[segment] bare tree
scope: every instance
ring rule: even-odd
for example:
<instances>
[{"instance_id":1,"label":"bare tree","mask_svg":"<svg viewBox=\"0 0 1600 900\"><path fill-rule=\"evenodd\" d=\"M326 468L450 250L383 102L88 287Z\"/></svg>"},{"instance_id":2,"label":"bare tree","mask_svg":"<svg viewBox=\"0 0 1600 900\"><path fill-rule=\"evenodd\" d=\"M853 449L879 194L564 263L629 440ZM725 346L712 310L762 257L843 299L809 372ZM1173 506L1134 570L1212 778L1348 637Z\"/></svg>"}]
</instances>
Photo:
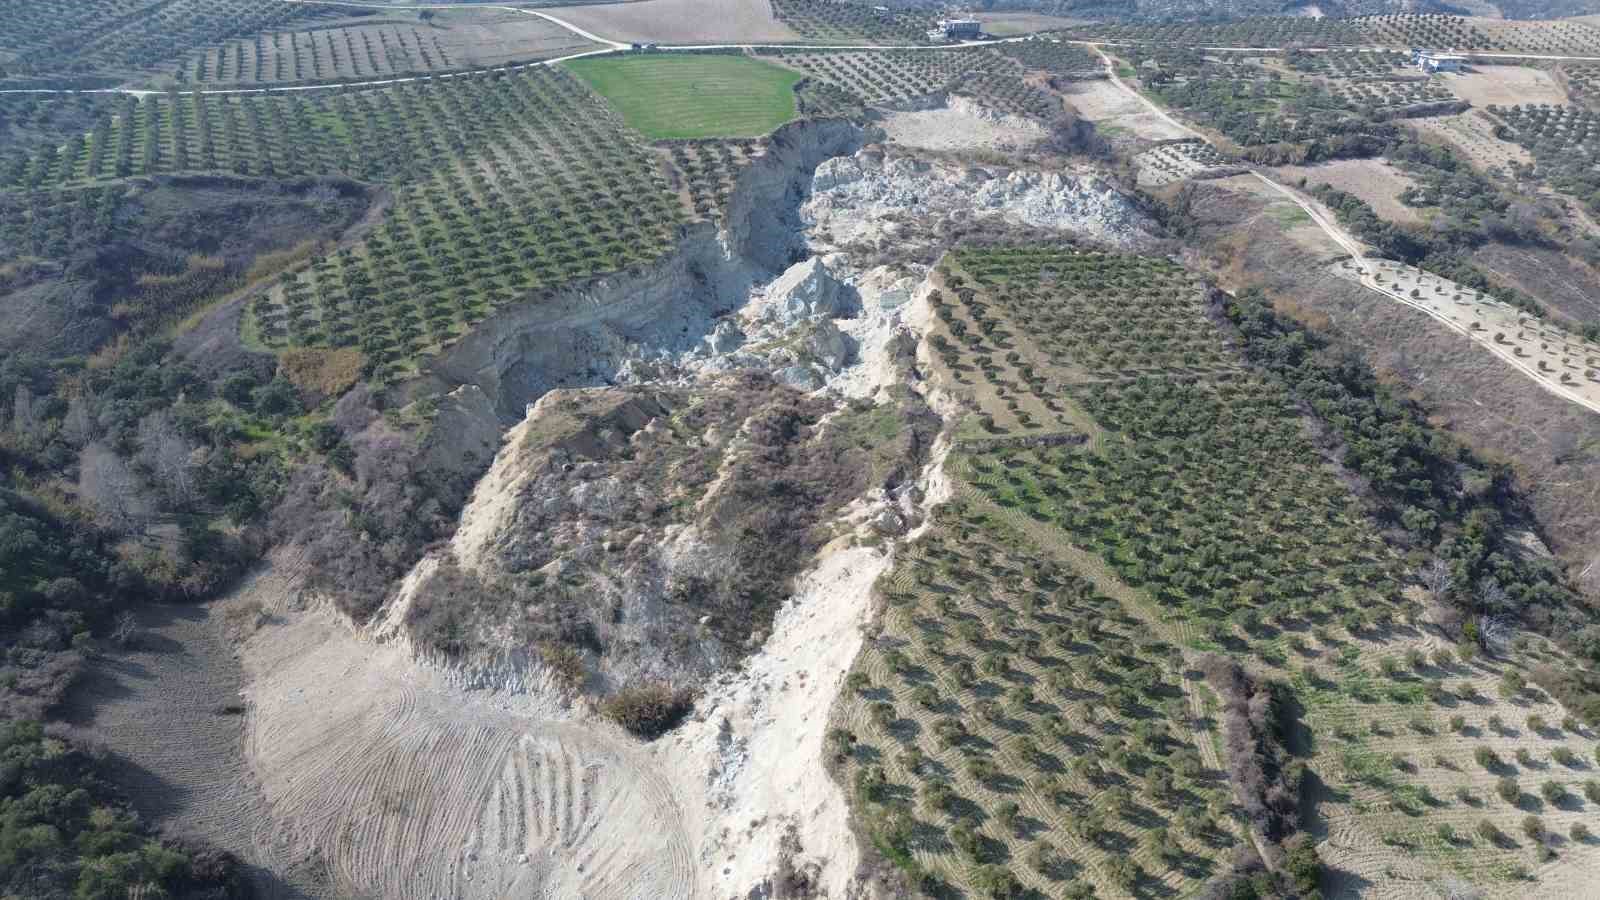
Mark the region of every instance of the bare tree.
<instances>
[{"instance_id":1,"label":"bare tree","mask_svg":"<svg viewBox=\"0 0 1600 900\"><path fill-rule=\"evenodd\" d=\"M118 615L110 637L119 647L130 647L136 643L139 628L137 618L133 612L125 610Z\"/></svg>"},{"instance_id":2,"label":"bare tree","mask_svg":"<svg viewBox=\"0 0 1600 900\"><path fill-rule=\"evenodd\" d=\"M1476 587L1479 609L1488 614L1499 614L1513 612L1517 609L1517 603L1510 597L1502 586L1492 576L1486 576L1479 580Z\"/></svg>"},{"instance_id":3,"label":"bare tree","mask_svg":"<svg viewBox=\"0 0 1600 900\"><path fill-rule=\"evenodd\" d=\"M197 446L182 435L170 411L163 410L140 419L137 435L139 446L138 459L148 467L156 482L161 485L175 504L187 508L195 499L197 492L195 473L198 467L195 457Z\"/></svg>"},{"instance_id":4,"label":"bare tree","mask_svg":"<svg viewBox=\"0 0 1600 900\"><path fill-rule=\"evenodd\" d=\"M1430 599L1443 602L1453 586L1453 576L1449 566L1445 561L1435 558L1419 574L1419 578L1423 587L1430 593Z\"/></svg>"}]
</instances>

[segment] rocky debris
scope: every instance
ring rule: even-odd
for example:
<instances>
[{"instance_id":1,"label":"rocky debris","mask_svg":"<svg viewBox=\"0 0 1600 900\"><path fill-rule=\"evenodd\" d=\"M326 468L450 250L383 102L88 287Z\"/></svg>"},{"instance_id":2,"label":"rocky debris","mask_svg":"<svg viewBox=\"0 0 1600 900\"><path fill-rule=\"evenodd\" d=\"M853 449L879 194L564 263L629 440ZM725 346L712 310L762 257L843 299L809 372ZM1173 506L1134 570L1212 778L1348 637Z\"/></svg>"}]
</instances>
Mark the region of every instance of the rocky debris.
<instances>
[{"instance_id":1,"label":"rocky debris","mask_svg":"<svg viewBox=\"0 0 1600 900\"><path fill-rule=\"evenodd\" d=\"M1132 248L1150 239L1149 224L1134 202L1097 174L940 164L863 149L852 156L831 158L819 166L813 181L813 197L801 207L801 217L816 233L825 234L833 246L875 245L880 238L895 238L898 233L883 220L895 216L923 223L953 217L997 219L1014 224L1071 232L1118 247Z\"/></svg>"},{"instance_id":2,"label":"rocky debris","mask_svg":"<svg viewBox=\"0 0 1600 900\"><path fill-rule=\"evenodd\" d=\"M752 305L751 317L759 321L772 322L784 328L817 316L844 317L854 314L857 304L854 290L837 280L820 257L813 257L792 266L766 287L764 297Z\"/></svg>"},{"instance_id":3,"label":"rocky debris","mask_svg":"<svg viewBox=\"0 0 1600 900\"><path fill-rule=\"evenodd\" d=\"M718 354L728 353L738 349L746 341L743 333L734 322L728 319L723 319L714 326L711 333L707 338L706 345L710 352Z\"/></svg>"},{"instance_id":4,"label":"rocky debris","mask_svg":"<svg viewBox=\"0 0 1600 900\"><path fill-rule=\"evenodd\" d=\"M821 388L825 383L823 379L811 366L803 364L794 364L778 370L775 374L775 379L780 383L801 390L809 391Z\"/></svg>"},{"instance_id":5,"label":"rocky debris","mask_svg":"<svg viewBox=\"0 0 1600 900\"><path fill-rule=\"evenodd\" d=\"M910 300L921 278L906 274L893 266L877 266L863 273L857 284L863 308L870 310L889 310L899 307Z\"/></svg>"},{"instance_id":6,"label":"rocky debris","mask_svg":"<svg viewBox=\"0 0 1600 900\"><path fill-rule=\"evenodd\" d=\"M805 341L803 346L808 354L831 371L839 371L855 361L856 355L855 341L844 333L835 322L829 319L821 319L816 325Z\"/></svg>"},{"instance_id":7,"label":"rocky debris","mask_svg":"<svg viewBox=\"0 0 1600 900\"><path fill-rule=\"evenodd\" d=\"M464 463L472 465L487 464L497 452L501 433L499 418L493 402L483 390L474 384L466 384L452 391L440 399L428 439L427 458L430 468L444 470L460 468Z\"/></svg>"}]
</instances>

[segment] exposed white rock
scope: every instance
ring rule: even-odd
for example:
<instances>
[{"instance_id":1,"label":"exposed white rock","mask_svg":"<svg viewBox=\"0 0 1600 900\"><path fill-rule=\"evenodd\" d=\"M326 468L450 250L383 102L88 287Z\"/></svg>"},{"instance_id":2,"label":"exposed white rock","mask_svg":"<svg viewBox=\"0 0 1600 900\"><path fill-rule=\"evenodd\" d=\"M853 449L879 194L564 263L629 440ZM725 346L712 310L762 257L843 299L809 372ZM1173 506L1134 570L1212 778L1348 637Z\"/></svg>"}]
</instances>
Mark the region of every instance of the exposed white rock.
<instances>
[{"instance_id":1,"label":"exposed white rock","mask_svg":"<svg viewBox=\"0 0 1600 900\"><path fill-rule=\"evenodd\" d=\"M774 322L781 326L791 326L802 320L821 315L835 317L849 314L853 305L849 296L851 290L836 279L821 258L813 257L792 266L766 287L764 299L754 304L753 317L759 320Z\"/></svg>"},{"instance_id":2,"label":"exposed white rock","mask_svg":"<svg viewBox=\"0 0 1600 900\"><path fill-rule=\"evenodd\" d=\"M929 162L907 157L887 156L881 152L865 151L824 161L817 169L811 199L801 207L801 218L813 231L826 234L833 247L897 237L886 217L934 220L959 213L964 217L1001 219L1012 223L1074 232L1117 246L1134 246L1149 238L1145 220L1134 203L1103 178L1092 173L1009 170Z\"/></svg>"}]
</instances>

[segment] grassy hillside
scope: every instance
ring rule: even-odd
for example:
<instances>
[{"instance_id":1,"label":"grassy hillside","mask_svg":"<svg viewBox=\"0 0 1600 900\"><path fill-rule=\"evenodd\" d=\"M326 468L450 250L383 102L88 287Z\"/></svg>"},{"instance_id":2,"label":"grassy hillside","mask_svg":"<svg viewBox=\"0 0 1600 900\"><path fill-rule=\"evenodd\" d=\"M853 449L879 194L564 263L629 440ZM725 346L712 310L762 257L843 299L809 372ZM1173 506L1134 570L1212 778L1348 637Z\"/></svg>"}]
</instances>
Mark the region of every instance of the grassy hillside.
<instances>
[{"instance_id":1,"label":"grassy hillside","mask_svg":"<svg viewBox=\"0 0 1600 900\"><path fill-rule=\"evenodd\" d=\"M797 116L794 86L802 79L798 73L742 56L694 54L651 54L578 59L564 65L614 104L628 124L650 139L666 139L757 136L766 133Z\"/></svg>"}]
</instances>

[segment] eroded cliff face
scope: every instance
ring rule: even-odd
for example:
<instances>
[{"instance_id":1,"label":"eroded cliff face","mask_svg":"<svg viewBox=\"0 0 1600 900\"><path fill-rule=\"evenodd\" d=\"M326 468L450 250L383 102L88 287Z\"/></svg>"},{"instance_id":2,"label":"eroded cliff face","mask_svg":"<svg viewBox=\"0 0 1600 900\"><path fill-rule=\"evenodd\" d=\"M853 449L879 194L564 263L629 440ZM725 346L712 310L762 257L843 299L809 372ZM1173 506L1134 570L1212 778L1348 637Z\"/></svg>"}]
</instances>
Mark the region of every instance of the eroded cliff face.
<instances>
[{"instance_id":1,"label":"eroded cliff face","mask_svg":"<svg viewBox=\"0 0 1600 900\"><path fill-rule=\"evenodd\" d=\"M698 226L675 255L653 267L497 316L439 361L434 374L482 391L503 418L528 409L472 495L450 546L425 558L384 611L377 637L413 641L421 651L468 658L508 651L507 666L556 666L571 688L601 696L637 683L698 684L762 644L776 609L846 506L862 498L890 499L883 530L895 534L916 524L909 505L894 498L927 456L940 424L917 394L919 332L909 319L929 271L926 263L865 259L887 241L947 241L946 220L992 220L999 234L1013 227L1125 247L1150 241L1153 228L1130 199L1095 175L928 163L901 151L859 150L864 134L845 123L810 123L782 129L769 152L742 175L719 232Z\"/></svg>"},{"instance_id":2,"label":"eroded cliff face","mask_svg":"<svg viewBox=\"0 0 1600 900\"><path fill-rule=\"evenodd\" d=\"M431 376L445 387L468 383L479 385L508 420L520 417L525 407L550 389L609 383L626 360L676 354L693 348L711 331L715 319L745 304L752 287L771 279L807 252L797 208L809 192L813 172L823 160L856 150L864 139L861 130L843 121L795 122L772 135L770 149L741 175L719 228L704 224L689 227L679 248L667 258L637 272L620 273L583 288L502 312L485 322L430 366Z\"/></svg>"},{"instance_id":3,"label":"eroded cliff face","mask_svg":"<svg viewBox=\"0 0 1600 900\"><path fill-rule=\"evenodd\" d=\"M562 673L571 688L604 694L636 684L696 684L762 642L791 582L831 534L826 525L848 503L868 493L892 491L912 481L937 432L937 420L912 399L881 409L868 403L841 409L834 399L789 388L757 370L747 369L681 386L653 385L551 391L515 429L469 503L447 551L435 554L393 601L378 633L412 640L421 650L469 655L487 648L525 648Z\"/></svg>"},{"instance_id":4,"label":"eroded cliff face","mask_svg":"<svg viewBox=\"0 0 1600 900\"><path fill-rule=\"evenodd\" d=\"M858 854L842 794L822 766L829 708L860 645L876 579L942 496L940 429L918 357L930 317L927 258L879 258L823 228L976 216L969 183L999 179L987 213L1004 225L1008 202L1022 196L1042 208L1034 233L1119 240L1143 227L1092 182L1034 173L1017 177L913 163L885 174L863 159L849 188L833 158L857 152L863 135L846 124L814 123L780 130L770 153L744 173L720 229L691 228L678 252L654 266L500 314L439 359L417 393L438 409L424 451L440 465L479 454L508 425L449 539L430 550L361 630L314 603L300 566L285 565L283 595L252 598L272 614L244 650L251 708L247 752L267 805L258 857L271 866L317 859L345 895L727 898L777 896L796 872L831 897L859 896ZM598 702L639 684L697 688L691 716L647 748L596 715ZM390 419L358 403L343 418L376 445ZM907 227L934 248L947 233ZM892 243L895 235L863 229L863 239Z\"/></svg>"}]
</instances>

